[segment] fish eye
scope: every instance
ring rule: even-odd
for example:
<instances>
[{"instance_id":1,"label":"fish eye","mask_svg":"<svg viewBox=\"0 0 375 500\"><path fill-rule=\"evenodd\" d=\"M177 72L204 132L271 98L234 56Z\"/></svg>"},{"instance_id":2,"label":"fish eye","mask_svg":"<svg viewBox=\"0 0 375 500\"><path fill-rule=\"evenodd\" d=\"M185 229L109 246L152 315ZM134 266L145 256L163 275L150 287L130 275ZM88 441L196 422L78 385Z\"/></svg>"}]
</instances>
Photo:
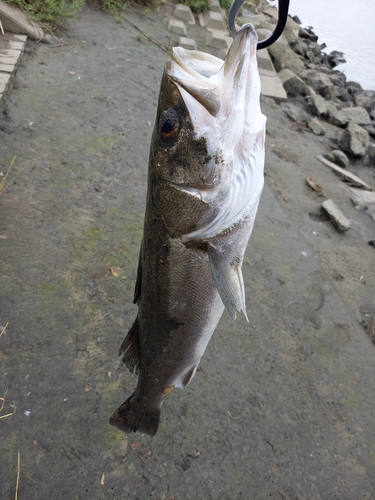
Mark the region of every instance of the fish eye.
<instances>
[{"instance_id":1,"label":"fish eye","mask_svg":"<svg viewBox=\"0 0 375 500\"><path fill-rule=\"evenodd\" d=\"M179 117L177 113L173 108L169 108L168 110L164 111L161 115L159 122L160 138L161 136L162 141L166 143L170 143L176 140L178 136L180 128L180 122Z\"/></svg>"}]
</instances>

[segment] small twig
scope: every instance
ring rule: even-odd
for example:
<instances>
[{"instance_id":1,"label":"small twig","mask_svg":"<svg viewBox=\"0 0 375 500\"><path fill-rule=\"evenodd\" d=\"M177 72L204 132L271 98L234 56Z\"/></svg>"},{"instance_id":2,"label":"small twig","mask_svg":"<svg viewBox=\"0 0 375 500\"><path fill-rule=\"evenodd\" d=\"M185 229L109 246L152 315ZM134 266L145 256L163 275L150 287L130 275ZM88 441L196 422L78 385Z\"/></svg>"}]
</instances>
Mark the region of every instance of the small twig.
<instances>
[{"instance_id":1,"label":"small twig","mask_svg":"<svg viewBox=\"0 0 375 500\"><path fill-rule=\"evenodd\" d=\"M0 339L1 337L2 336L6 329L9 324L9 322L7 322L5 326L0 333Z\"/></svg>"},{"instance_id":2,"label":"small twig","mask_svg":"<svg viewBox=\"0 0 375 500\"><path fill-rule=\"evenodd\" d=\"M4 31L1 20L0 18L0 29L2 34L4 35L5 34Z\"/></svg>"},{"instance_id":3,"label":"small twig","mask_svg":"<svg viewBox=\"0 0 375 500\"><path fill-rule=\"evenodd\" d=\"M50 45L47 47L52 48L61 47L66 45L70 45L78 43L78 42L73 41L75 42L67 42L59 43L54 45Z\"/></svg>"},{"instance_id":4,"label":"small twig","mask_svg":"<svg viewBox=\"0 0 375 500\"><path fill-rule=\"evenodd\" d=\"M147 38L152 42L158 46L164 51L168 53L170 52L170 47L168 47L159 41L154 38L146 32L140 28L136 25L126 18L125 19L126 23L127 22L140 32Z\"/></svg>"},{"instance_id":5,"label":"small twig","mask_svg":"<svg viewBox=\"0 0 375 500\"><path fill-rule=\"evenodd\" d=\"M16 487L15 496L15 500L18 500L18 490L19 486L20 468L20 453L18 450L18 463L17 474Z\"/></svg>"},{"instance_id":6,"label":"small twig","mask_svg":"<svg viewBox=\"0 0 375 500\"><path fill-rule=\"evenodd\" d=\"M277 451L276 447L269 441L266 439L265 438L266 443L270 445L273 451Z\"/></svg>"}]
</instances>

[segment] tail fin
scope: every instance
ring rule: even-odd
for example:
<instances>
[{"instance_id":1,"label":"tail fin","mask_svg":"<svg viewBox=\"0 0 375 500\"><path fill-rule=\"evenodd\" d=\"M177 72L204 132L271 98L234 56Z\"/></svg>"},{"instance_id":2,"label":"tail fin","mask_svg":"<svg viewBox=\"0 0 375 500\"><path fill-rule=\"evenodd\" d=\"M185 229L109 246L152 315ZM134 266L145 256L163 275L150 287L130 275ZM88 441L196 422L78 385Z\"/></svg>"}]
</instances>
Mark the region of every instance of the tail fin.
<instances>
[{"instance_id":1,"label":"tail fin","mask_svg":"<svg viewBox=\"0 0 375 500\"><path fill-rule=\"evenodd\" d=\"M134 401L134 392L112 415L109 421L110 423L126 433L136 432L138 431L153 436L156 434L159 425L161 409L158 409L151 411L146 411Z\"/></svg>"}]
</instances>

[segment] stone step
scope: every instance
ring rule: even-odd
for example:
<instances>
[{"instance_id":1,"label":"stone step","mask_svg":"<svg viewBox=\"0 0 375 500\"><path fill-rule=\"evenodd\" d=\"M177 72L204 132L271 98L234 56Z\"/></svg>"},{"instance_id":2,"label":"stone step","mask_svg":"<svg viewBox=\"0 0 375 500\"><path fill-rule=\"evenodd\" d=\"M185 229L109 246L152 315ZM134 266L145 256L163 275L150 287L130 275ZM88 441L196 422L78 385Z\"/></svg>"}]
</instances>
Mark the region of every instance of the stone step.
<instances>
[{"instance_id":1,"label":"stone step","mask_svg":"<svg viewBox=\"0 0 375 500\"><path fill-rule=\"evenodd\" d=\"M5 32L5 34L0 36L0 111L5 104L10 91L16 74L17 68L26 45L27 35L21 35Z\"/></svg>"}]
</instances>

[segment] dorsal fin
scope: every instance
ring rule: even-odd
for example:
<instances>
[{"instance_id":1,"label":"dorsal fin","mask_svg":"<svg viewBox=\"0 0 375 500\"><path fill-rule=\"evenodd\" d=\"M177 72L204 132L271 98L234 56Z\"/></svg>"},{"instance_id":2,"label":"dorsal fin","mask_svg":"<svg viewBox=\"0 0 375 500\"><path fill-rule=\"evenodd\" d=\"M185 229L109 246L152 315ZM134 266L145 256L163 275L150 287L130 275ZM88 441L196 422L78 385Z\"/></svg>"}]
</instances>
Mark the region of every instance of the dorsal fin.
<instances>
[{"instance_id":1,"label":"dorsal fin","mask_svg":"<svg viewBox=\"0 0 375 500\"><path fill-rule=\"evenodd\" d=\"M137 317L121 345L119 352L119 355L122 355L122 359L124 363L127 367L132 373L138 373L139 371L140 360L139 341L138 335L139 333L138 317Z\"/></svg>"}]
</instances>

